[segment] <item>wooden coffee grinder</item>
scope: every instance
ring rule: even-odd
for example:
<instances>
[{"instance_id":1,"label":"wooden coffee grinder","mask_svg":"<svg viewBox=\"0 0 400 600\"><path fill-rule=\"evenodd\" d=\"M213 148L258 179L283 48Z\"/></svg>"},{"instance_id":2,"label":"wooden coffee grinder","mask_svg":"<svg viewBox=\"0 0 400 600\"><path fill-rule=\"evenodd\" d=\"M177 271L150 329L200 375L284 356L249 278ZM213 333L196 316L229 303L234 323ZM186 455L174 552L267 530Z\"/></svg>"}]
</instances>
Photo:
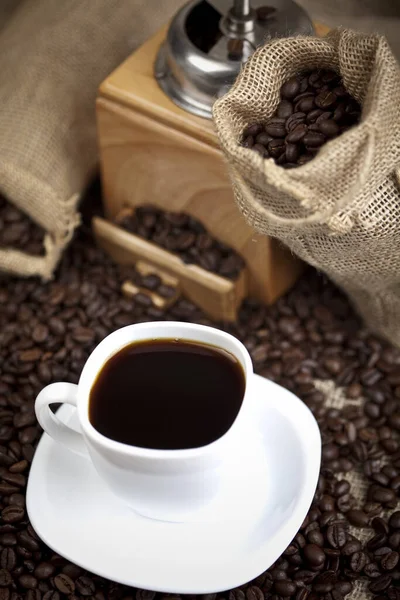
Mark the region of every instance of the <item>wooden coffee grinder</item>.
<instances>
[{"instance_id":1,"label":"wooden coffee grinder","mask_svg":"<svg viewBox=\"0 0 400 600\"><path fill-rule=\"evenodd\" d=\"M302 267L276 240L257 235L245 222L235 204L230 183L211 118L211 110L214 100L226 92L234 81L241 67L257 46L269 37L298 33L313 34L313 27L305 12L291 0L267 0L239 1L215 0L190 0L175 16L169 26L162 29L135 52L102 83L97 100L98 130L106 219L95 218L93 224L98 243L120 263L137 265L147 273L153 271L174 282L178 290L193 300L215 319L234 320L239 306L245 296L250 295L266 303L272 303L294 283ZM120 215L148 203L168 211L187 213L200 221L212 236L236 250L245 261L245 268L236 280L230 280L193 265L184 264L177 256L117 226L116 221ZM124 288L128 294L139 290L128 281Z\"/></svg>"}]
</instances>

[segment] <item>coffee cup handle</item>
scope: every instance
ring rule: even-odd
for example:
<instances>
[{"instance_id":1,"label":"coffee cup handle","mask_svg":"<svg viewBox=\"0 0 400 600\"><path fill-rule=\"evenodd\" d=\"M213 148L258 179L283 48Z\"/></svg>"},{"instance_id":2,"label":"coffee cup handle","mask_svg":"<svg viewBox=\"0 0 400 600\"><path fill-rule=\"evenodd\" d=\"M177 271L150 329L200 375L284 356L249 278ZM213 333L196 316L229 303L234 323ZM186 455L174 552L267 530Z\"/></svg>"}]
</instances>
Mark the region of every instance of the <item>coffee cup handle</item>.
<instances>
[{"instance_id":1,"label":"coffee cup handle","mask_svg":"<svg viewBox=\"0 0 400 600\"><path fill-rule=\"evenodd\" d=\"M65 403L77 407L77 394L78 386L74 384L70 383L59 382L48 385L40 392L36 399L35 406L36 417L39 423L45 432L56 441L60 443L76 454L89 458L89 454L81 434L62 422L50 409L50 405L56 403Z\"/></svg>"}]
</instances>

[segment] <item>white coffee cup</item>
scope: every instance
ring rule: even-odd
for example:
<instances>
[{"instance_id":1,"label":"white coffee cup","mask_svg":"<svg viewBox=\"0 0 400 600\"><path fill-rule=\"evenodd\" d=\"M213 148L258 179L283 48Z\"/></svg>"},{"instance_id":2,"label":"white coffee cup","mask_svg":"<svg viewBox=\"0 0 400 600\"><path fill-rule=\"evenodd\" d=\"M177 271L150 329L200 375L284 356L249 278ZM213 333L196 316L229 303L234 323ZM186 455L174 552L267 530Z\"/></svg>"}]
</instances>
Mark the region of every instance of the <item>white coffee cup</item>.
<instances>
[{"instance_id":1,"label":"white coffee cup","mask_svg":"<svg viewBox=\"0 0 400 600\"><path fill-rule=\"evenodd\" d=\"M67 383L55 383L49 385L41 391L36 400L35 408L38 421L47 434L73 451L91 460L99 474L117 496L140 514L155 519L169 521L186 521L215 497L220 487L224 464L243 441L241 434L246 417L250 382L253 371L251 359L244 345L234 337L220 330L200 325L176 322L148 322L124 327L107 336L94 350L85 364L78 385ZM205 446L193 449L169 450L148 449L129 445L109 439L97 431L89 422L89 403L90 391L100 371L109 358L126 346L137 341L146 340L175 339L195 341L224 349L234 355L241 365L245 376L245 392L240 410L232 426L222 437ZM62 423L50 409L52 403L66 403L76 407L81 433Z\"/></svg>"}]
</instances>

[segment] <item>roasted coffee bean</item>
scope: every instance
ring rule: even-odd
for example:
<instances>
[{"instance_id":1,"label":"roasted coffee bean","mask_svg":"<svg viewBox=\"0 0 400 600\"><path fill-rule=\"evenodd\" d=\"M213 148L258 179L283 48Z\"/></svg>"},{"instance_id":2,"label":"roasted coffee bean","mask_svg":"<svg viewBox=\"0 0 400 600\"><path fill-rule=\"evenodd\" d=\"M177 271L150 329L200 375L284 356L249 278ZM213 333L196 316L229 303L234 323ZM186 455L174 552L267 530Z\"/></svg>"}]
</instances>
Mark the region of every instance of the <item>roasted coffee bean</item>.
<instances>
[{"instance_id":1,"label":"roasted coffee bean","mask_svg":"<svg viewBox=\"0 0 400 600\"><path fill-rule=\"evenodd\" d=\"M385 504L393 502L396 500L396 495L394 491L390 489L384 488L380 486L371 486L371 492L370 496L372 500L380 503Z\"/></svg>"},{"instance_id":2,"label":"roasted coffee bean","mask_svg":"<svg viewBox=\"0 0 400 600\"><path fill-rule=\"evenodd\" d=\"M369 522L369 518L367 514L366 513L362 511L357 509L352 509L354 510L350 510L346 513L346 517L353 526L360 527L365 527L367 526Z\"/></svg>"},{"instance_id":3,"label":"roasted coffee bean","mask_svg":"<svg viewBox=\"0 0 400 600\"><path fill-rule=\"evenodd\" d=\"M323 134L329 138L335 137L339 134L340 130L339 127L335 121L331 119L326 119L328 120L322 120L318 123L319 131Z\"/></svg>"},{"instance_id":4,"label":"roasted coffee bean","mask_svg":"<svg viewBox=\"0 0 400 600\"><path fill-rule=\"evenodd\" d=\"M95 593L95 585L93 581L93 580L88 577L84 576L82 576L77 579L75 583L77 591L83 596L89 596Z\"/></svg>"},{"instance_id":5,"label":"roasted coffee bean","mask_svg":"<svg viewBox=\"0 0 400 600\"><path fill-rule=\"evenodd\" d=\"M385 574L379 577L375 580L369 584L368 588L371 592L376 593L378 593L382 592L387 589L390 585L392 581L392 579L390 575Z\"/></svg>"},{"instance_id":6,"label":"roasted coffee bean","mask_svg":"<svg viewBox=\"0 0 400 600\"><path fill-rule=\"evenodd\" d=\"M315 132L317 131L310 131L304 136L303 141L304 143L307 148L317 148L324 144L326 140L325 136L321 133Z\"/></svg>"},{"instance_id":7,"label":"roasted coffee bean","mask_svg":"<svg viewBox=\"0 0 400 600\"><path fill-rule=\"evenodd\" d=\"M340 549L344 547L347 541L347 536L345 528L342 524L333 524L328 527L327 532L327 539L329 543L332 547L336 549Z\"/></svg>"},{"instance_id":8,"label":"roasted coffee bean","mask_svg":"<svg viewBox=\"0 0 400 600\"><path fill-rule=\"evenodd\" d=\"M349 581L340 581L335 584L335 590L336 590L343 595L341 596L345 596L348 594L353 590L353 586L351 582Z\"/></svg>"},{"instance_id":9,"label":"roasted coffee bean","mask_svg":"<svg viewBox=\"0 0 400 600\"><path fill-rule=\"evenodd\" d=\"M349 541L345 544L341 550L341 553L345 556L350 556L354 554L355 553L360 551L362 547L360 542L358 540L354 539Z\"/></svg>"},{"instance_id":10,"label":"roasted coffee bean","mask_svg":"<svg viewBox=\"0 0 400 600\"><path fill-rule=\"evenodd\" d=\"M392 549L399 549L400 551L400 531L397 531L389 535L388 542L388 543Z\"/></svg>"},{"instance_id":11,"label":"roasted coffee bean","mask_svg":"<svg viewBox=\"0 0 400 600\"><path fill-rule=\"evenodd\" d=\"M400 559L399 553L395 551L390 551L383 556L381 560L381 566L384 571L390 571L394 570L397 566L399 562L399 557Z\"/></svg>"},{"instance_id":12,"label":"roasted coffee bean","mask_svg":"<svg viewBox=\"0 0 400 600\"><path fill-rule=\"evenodd\" d=\"M372 552L385 545L385 544L387 540L387 536L383 533L379 533L369 540L367 544L367 548Z\"/></svg>"},{"instance_id":13,"label":"roasted coffee bean","mask_svg":"<svg viewBox=\"0 0 400 600\"><path fill-rule=\"evenodd\" d=\"M287 143L290 144L296 144L300 142L304 137L308 131L308 129L307 125L300 123L301 124L297 124L295 128L291 130L288 134L286 138Z\"/></svg>"},{"instance_id":14,"label":"roasted coffee bean","mask_svg":"<svg viewBox=\"0 0 400 600\"><path fill-rule=\"evenodd\" d=\"M289 133L296 129L298 125L303 124L304 124L306 116L306 114L302 112L297 112L295 113L294 113L287 119L286 124L286 131Z\"/></svg>"},{"instance_id":15,"label":"roasted coffee bean","mask_svg":"<svg viewBox=\"0 0 400 600\"><path fill-rule=\"evenodd\" d=\"M282 100L278 106L277 111L276 115L280 118L287 119L293 112L293 104L290 102L286 100Z\"/></svg>"},{"instance_id":16,"label":"roasted coffee bean","mask_svg":"<svg viewBox=\"0 0 400 600\"><path fill-rule=\"evenodd\" d=\"M245 137L249 136L256 137L263 130L262 125L258 124L259 123L255 123L250 125L245 129L244 134Z\"/></svg>"},{"instance_id":17,"label":"roasted coffee bean","mask_svg":"<svg viewBox=\"0 0 400 600\"><path fill-rule=\"evenodd\" d=\"M360 551L358 551L351 555L350 562L350 566L353 571L357 573L361 573L364 569L368 561L367 556L364 552Z\"/></svg>"},{"instance_id":18,"label":"roasted coffee bean","mask_svg":"<svg viewBox=\"0 0 400 600\"><path fill-rule=\"evenodd\" d=\"M277 158L282 155L285 151L286 150L286 146L283 140L276 139L271 141L268 145L268 151L271 157L276 158Z\"/></svg>"},{"instance_id":19,"label":"roasted coffee bean","mask_svg":"<svg viewBox=\"0 0 400 600\"><path fill-rule=\"evenodd\" d=\"M324 537L322 533L318 530L312 530L307 536L308 542L311 544L315 544L318 546L322 547L324 544Z\"/></svg>"},{"instance_id":20,"label":"roasted coffee bean","mask_svg":"<svg viewBox=\"0 0 400 600\"><path fill-rule=\"evenodd\" d=\"M55 569L54 565L50 562L41 562L43 563L39 563L35 569L34 574L36 578L40 580L44 580L50 578L54 573Z\"/></svg>"},{"instance_id":21,"label":"roasted coffee bean","mask_svg":"<svg viewBox=\"0 0 400 600\"><path fill-rule=\"evenodd\" d=\"M373 562L370 562L365 566L364 571L365 575L371 579L376 579L380 577L381 576L381 572L377 564Z\"/></svg>"},{"instance_id":22,"label":"roasted coffee bean","mask_svg":"<svg viewBox=\"0 0 400 600\"><path fill-rule=\"evenodd\" d=\"M285 82L281 88L281 94L283 98L290 100L294 98L299 92L300 88L300 82L298 78L296 77L292 77L292 78Z\"/></svg>"},{"instance_id":23,"label":"roasted coffee bean","mask_svg":"<svg viewBox=\"0 0 400 600\"><path fill-rule=\"evenodd\" d=\"M379 534L384 534L385 536L389 533L389 529L388 524L383 518L379 517L374 517L371 522L371 525L376 533Z\"/></svg>"},{"instance_id":24,"label":"roasted coffee bean","mask_svg":"<svg viewBox=\"0 0 400 600\"><path fill-rule=\"evenodd\" d=\"M327 90L327 91L319 93L315 99L315 103L318 108L324 109L333 107L336 103L337 101L337 97L335 93L333 91Z\"/></svg>"},{"instance_id":25,"label":"roasted coffee bean","mask_svg":"<svg viewBox=\"0 0 400 600\"><path fill-rule=\"evenodd\" d=\"M400 510L395 512L390 516L389 521L389 527L392 529L396 530L400 530Z\"/></svg>"},{"instance_id":26,"label":"roasted coffee bean","mask_svg":"<svg viewBox=\"0 0 400 600\"><path fill-rule=\"evenodd\" d=\"M49 590L49 591L44 594L42 600L61 600L61 597L58 591ZM74 597L70 596L69 600L73 600L71 599Z\"/></svg>"},{"instance_id":27,"label":"roasted coffee bean","mask_svg":"<svg viewBox=\"0 0 400 600\"><path fill-rule=\"evenodd\" d=\"M289 143L287 144L286 145L286 152L285 150L286 156L286 160L290 163L295 163L297 160L299 156L299 148L295 144L291 144Z\"/></svg>"},{"instance_id":28,"label":"roasted coffee bean","mask_svg":"<svg viewBox=\"0 0 400 600\"><path fill-rule=\"evenodd\" d=\"M15 523L21 521L24 517L25 513L24 509L18 506L13 505L5 507L1 513L2 518L5 523Z\"/></svg>"},{"instance_id":29,"label":"roasted coffee bean","mask_svg":"<svg viewBox=\"0 0 400 600\"><path fill-rule=\"evenodd\" d=\"M321 566L325 561L325 554L322 548L314 544L308 544L303 548L304 555L308 563L314 566Z\"/></svg>"},{"instance_id":30,"label":"roasted coffee bean","mask_svg":"<svg viewBox=\"0 0 400 600\"><path fill-rule=\"evenodd\" d=\"M334 586L337 580L336 574L332 571L329 570L317 576L313 582L312 587L313 591L320 594L326 594L334 589Z\"/></svg>"},{"instance_id":31,"label":"roasted coffee bean","mask_svg":"<svg viewBox=\"0 0 400 600\"><path fill-rule=\"evenodd\" d=\"M9 571L13 571L17 563L17 558L14 549L6 547L1 551L0 556L0 565L2 569Z\"/></svg>"},{"instance_id":32,"label":"roasted coffee bean","mask_svg":"<svg viewBox=\"0 0 400 600\"><path fill-rule=\"evenodd\" d=\"M54 579L54 583L58 590L63 594L68 595L73 593L75 589L75 584L73 580L67 575L63 574L58 574Z\"/></svg>"},{"instance_id":33,"label":"roasted coffee bean","mask_svg":"<svg viewBox=\"0 0 400 600\"><path fill-rule=\"evenodd\" d=\"M19 577L19 583L23 588L28 589L34 589L36 588L38 584L38 580L33 576L32 575L24 574Z\"/></svg>"},{"instance_id":34,"label":"roasted coffee bean","mask_svg":"<svg viewBox=\"0 0 400 600\"><path fill-rule=\"evenodd\" d=\"M295 583L289 580L278 580L280 581L275 581L274 587L277 594L281 596L288 597L293 596L296 594L297 588Z\"/></svg>"},{"instance_id":35,"label":"roasted coffee bean","mask_svg":"<svg viewBox=\"0 0 400 600\"><path fill-rule=\"evenodd\" d=\"M277 123L271 122L273 123L267 123L265 127L265 129L266 133L274 138L284 138L286 135L286 131L284 123Z\"/></svg>"},{"instance_id":36,"label":"roasted coffee bean","mask_svg":"<svg viewBox=\"0 0 400 600\"><path fill-rule=\"evenodd\" d=\"M6 569L1 567L0 572L0 587L8 587L12 582L12 578L11 573Z\"/></svg>"},{"instance_id":37,"label":"roasted coffee bean","mask_svg":"<svg viewBox=\"0 0 400 600\"><path fill-rule=\"evenodd\" d=\"M315 103L313 95L308 95L308 96L302 98L302 99L298 100L295 106L295 111L298 112L303 112L308 113L314 109L315 109Z\"/></svg>"}]
</instances>

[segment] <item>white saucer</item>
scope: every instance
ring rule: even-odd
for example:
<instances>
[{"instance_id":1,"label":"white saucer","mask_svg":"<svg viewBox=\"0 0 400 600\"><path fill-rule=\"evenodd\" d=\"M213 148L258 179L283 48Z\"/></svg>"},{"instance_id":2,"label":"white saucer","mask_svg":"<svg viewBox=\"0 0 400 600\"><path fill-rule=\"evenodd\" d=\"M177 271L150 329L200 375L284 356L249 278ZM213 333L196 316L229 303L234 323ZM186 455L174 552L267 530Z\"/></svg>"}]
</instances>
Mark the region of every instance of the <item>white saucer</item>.
<instances>
[{"instance_id":1,"label":"white saucer","mask_svg":"<svg viewBox=\"0 0 400 600\"><path fill-rule=\"evenodd\" d=\"M310 411L297 397L283 388L259 376L254 376L253 411L248 435L225 475L225 483L218 498L191 522L178 524L155 521L142 517L120 503L102 482L90 462L73 454L44 434L35 453L28 484L27 507L32 524L37 533L49 547L72 562L94 573L117 582L140 588L173 593L210 593L230 589L248 582L264 571L280 556L297 532L311 504L319 475L321 443L318 426ZM75 423L74 408L64 404L57 414L64 422Z\"/></svg>"}]
</instances>

